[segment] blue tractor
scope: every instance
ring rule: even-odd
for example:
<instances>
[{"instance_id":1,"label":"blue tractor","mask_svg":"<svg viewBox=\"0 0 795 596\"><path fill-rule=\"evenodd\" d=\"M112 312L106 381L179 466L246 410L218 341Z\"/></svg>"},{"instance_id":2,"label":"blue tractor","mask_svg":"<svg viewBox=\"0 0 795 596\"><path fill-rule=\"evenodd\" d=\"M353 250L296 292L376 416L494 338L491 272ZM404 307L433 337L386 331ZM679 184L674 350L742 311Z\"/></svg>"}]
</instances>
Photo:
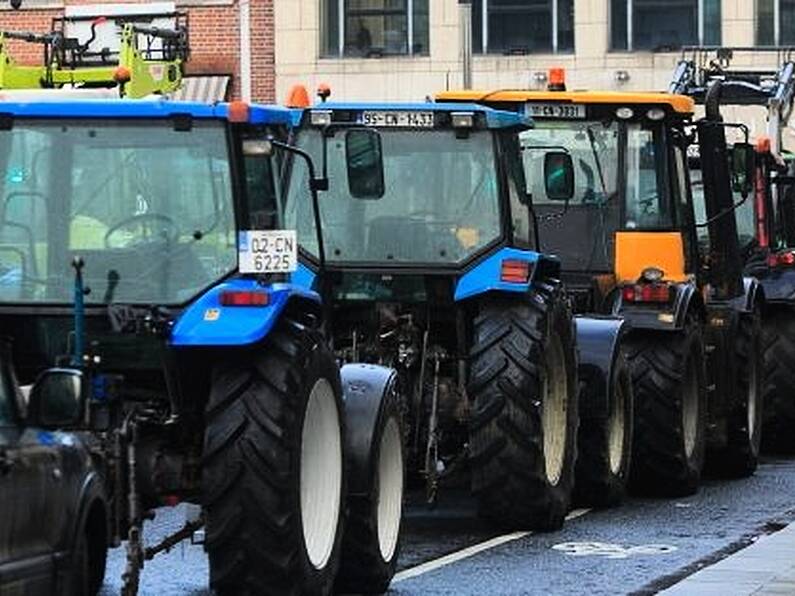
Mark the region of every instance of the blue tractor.
<instances>
[{"instance_id":1,"label":"blue tractor","mask_svg":"<svg viewBox=\"0 0 795 596\"><path fill-rule=\"evenodd\" d=\"M32 411L45 427L86 432L108 497L108 546L128 541L124 594L135 594L144 562L190 535L205 522L211 586L219 594L327 594L332 590L343 555L343 529L346 518L356 525L358 512L349 508L348 492L380 482L402 495L402 466L395 416L374 416L394 402L395 373L383 367L353 364L340 369L322 334L326 310L317 292L289 280L297 264L296 232L283 229L274 164L285 155L308 157L285 143L292 119L288 110L237 103L208 105L162 101L51 101L5 102L0 110L0 323L14 341L16 370L23 384L39 381L20 411ZM202 505L202 517L157 545L145 546L141 528L159 506L191 501ZM399 526L400 503L383 499L377 514L387 533L372 547L387 552ZM376 144L370 131L350 135L351 151L378 169L378 158L361 149ZM294 199L301 195L311 211L323 182L314 179L310 187L294 185ZM101 583L102 569L92 570L93 590ZM368 559L355 562L365 574ZM385 454L372 463L373 449Z\"/></svg>"},{"instance_id":2,"label":"blue tractor","mask_svg":"<svg viewBox=\"0 0 795 596\"><path fill-rule=\"evenodd\" d=\"M517 134L533 124L522 116L477 105L433 103L411 104L322 103L298 113L292 142L319 162L332 187L320 196L321 244L310 206L301 199L307 176L300 161L287 161L283 207L288 225L298 230L301 262L292 282L321 293L334 354L343 362L364 361L396 368L409 482L423 486L429 503L434 501L441 485L471 485L481 515L506 529L559 529L573 500L579 425L594 425L596 437L588 446L589 473L576 476L584 500L605 504L623 492L629 467L632 392L621 346L622 320L609 317L574 317L560 277L560 261L540 250L535 216L526 189ZM571 189L571 163L564 148L548 153L545 185L563 201ZM377 146L351 144L350 134L366 126L381 134L366 138ZM395 566L391 551L379 561L385 570ZM368 161L380 153L384 170L373 169ZM358 544L363 544L373 528L360 528Z\"/></svg>"}]
</instances>

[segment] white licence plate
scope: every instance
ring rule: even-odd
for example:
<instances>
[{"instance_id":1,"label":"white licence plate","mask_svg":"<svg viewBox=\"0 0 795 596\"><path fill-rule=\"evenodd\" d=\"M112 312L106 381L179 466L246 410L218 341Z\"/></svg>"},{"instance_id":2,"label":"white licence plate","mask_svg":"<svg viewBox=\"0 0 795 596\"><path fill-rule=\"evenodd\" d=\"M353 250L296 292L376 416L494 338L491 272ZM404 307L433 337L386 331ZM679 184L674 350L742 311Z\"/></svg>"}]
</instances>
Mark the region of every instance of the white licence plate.
<instances>
[{"instance_id":1,"label":"white licence plate","mask_svg":"<svg viewBox=\"0 0 795 596\"><path fill-rule=\"evenodd\" d=\"M526 107L526 114L534 118L572 119L586 119L586 114L585 105L577 104L551 103L528 103Z\"/></svg>"},{"instance_id":2,"label":"white licence plate","mask_svg":"<svg viewBox=\"0 0 795 596\"><path fill-rule=\"evenodd\" d=\"M264 231L240 231L238 241L239 269L240 273L281 273L292 272L297 269L297 261L298 251L296 234L295 230L272 230Z\"/></svg>"},{"instance_id":3,"label":"white licence plate","mask_svg":"<svg viewBox=\"0 0 795 596\"><path fill-rule=\"evenodd\" d=\"M427 128L434 128L434 112L396 111L366 111L362 113L362 119L361 124L368 126L379 127Z\"/></svg>"}]
</instances>

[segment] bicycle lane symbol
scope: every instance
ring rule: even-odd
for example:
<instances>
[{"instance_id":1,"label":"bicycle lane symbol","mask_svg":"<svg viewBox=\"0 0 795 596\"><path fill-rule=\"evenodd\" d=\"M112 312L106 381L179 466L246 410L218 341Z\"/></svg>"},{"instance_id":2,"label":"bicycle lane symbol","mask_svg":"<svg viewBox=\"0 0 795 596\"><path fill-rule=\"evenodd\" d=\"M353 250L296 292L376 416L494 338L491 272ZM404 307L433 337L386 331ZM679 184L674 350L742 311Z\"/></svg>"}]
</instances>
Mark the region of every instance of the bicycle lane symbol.
<instances>
[{"instance_id":1,"label":"bicycle lane symbol","mask_svg":"<svg viewBox=\"0 0 795 596\"><path fill-rule=\"evenodd\" d=\"M675 546L659 544L650 544L634 546L626 546L618 544L597 542L568 542L552 546L552 549L561 552L566 555L579 557L588 556L593 556L611 559L625 559L634 556L642 556L663 555L672 553L679 549Z\"/></svg>"}]
</instances>

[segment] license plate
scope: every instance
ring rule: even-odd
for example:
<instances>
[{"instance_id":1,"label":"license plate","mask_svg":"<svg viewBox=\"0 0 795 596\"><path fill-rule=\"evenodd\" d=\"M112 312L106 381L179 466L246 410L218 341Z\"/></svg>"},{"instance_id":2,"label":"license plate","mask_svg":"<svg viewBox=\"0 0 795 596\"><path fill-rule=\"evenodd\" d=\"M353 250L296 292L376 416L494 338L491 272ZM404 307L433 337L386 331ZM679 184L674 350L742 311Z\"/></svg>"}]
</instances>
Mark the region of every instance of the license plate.
<instances>
[{"instance_id":1,"label":"license plate","mask_svg":"<svg viewBox=\"0 0 795 596\"><path fill-rule=\"evenodd\" d=\"M298 251L296 234L295 230L272 230L264 231L255 230L239 232L238 252L239 258L239 272L244 273L283 273L292 272L297 269L297 261Z\"/></svg>"},{"instance_id":2,"label":"license plate","mask_svg":"<svg viewBox=\"0 0 795 596\"><path fill-rule=\"evenodd\" d=\"M586 114L585 106L580 104L536 103L528 103L526 109L528 115L535 118L572 119L586 119Z\"/></svg>"},{"instance_id":3,"label":"license plate","mask_svg":"<svg viewBox=\"0 0 795 596\"><path fill-rule=\"evenodd\" d=\"M434 112L394 111L366 111L362 113L361 123L367 126L380 127L424 128L434 128Z\"/></svg>"}]
</instances>

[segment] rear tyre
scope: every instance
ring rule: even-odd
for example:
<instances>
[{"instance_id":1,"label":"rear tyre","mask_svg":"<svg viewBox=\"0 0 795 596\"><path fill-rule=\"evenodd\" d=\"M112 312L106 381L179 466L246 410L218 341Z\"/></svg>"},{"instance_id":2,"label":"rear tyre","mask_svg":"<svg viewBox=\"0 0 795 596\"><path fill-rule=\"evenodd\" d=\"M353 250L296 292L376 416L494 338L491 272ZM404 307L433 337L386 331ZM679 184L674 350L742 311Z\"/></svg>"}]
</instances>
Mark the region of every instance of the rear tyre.
<instances>
[{"instance_id":1,"label":"rear tyre","mask_svg":"<svg viewBox=\"0 0 795 596\"><path fill-rule=\"evenodd\" d=\"M387 389L371 445L372 476L373 480L371 494L350 496L347 500L348 513L342 548L342 561L335 586L336 592L363 594L383 593L387 590L394 574L400 549L400 534L402 511L404 479L403 422L397 391L394 385Z\"/></svg>"},{"instance_id":2,"label":"rear tyre","mask_svg":"<svg viewBox=\"0 0 795 596\"><path fill-rule=\"evenodd\" d=\"M729 419L728 434L728 446L718 462L718 468L728 476L737 478L749 476L754 473L757 467L761 441L763 406L762 397L764 368L762 350L760 349L761 315L756 311L753 315L741 315L735 345L735 358L737 374L737 397Z\"/></svg>"},{"instance_id":3,"label":"rear tyre","mask_svg":"<svg viewBox=\"0 0 795 596\"><path fill-rule=\"evenodd\" d=\"M284 317L262 346L230 357L214 367L210 397L207 405L203 476L203 502L207 520L206 547L209 557L211 586L219 595L302 594L330 594L339 562L344 488L340 380L336 364L318 332Z\"/></svg>"},{"instance_id":4,"label":"rear tyre","mask_svg":"<svg viewBox=\"0 0 795 596\"><path fill-rule=\"evenodd\" d=\"M554 530L561 527L571 502L575 471L578 412L576 361L573 320L568 301L559 286L543 286L534 294L521 300L502 297L489 298L483 305L474 323L474 340L471 356L469 393L475 405L470 432L472 487L477 498L481 515L508 529Z\"/></svg>"},{"instance_id":5,"label":"rear tyre","mask_svg":"<svg viewBox=\"0 0 795 596\"><path fill-rule=\"evenodd\" d=\"M640 333L628 337L626 343L635 394L635 423L630 484L641 492L664 496L683 496L695 493L698 489L705 458L707 405L703 342L700 328L695 321L690 321L682 332L668 335L661 333Z\"/></svg>"},{"instance_id":6,"label":"rear tyre","mask_svg":"<svg viewBox=\"0 0 795 596\"><path fill-rule=\"evenodd\" d=\"M581 505L589 507L610 507L619 504L624 498L629 478L632 448L634 404L632 383L629 366L622 350L617 356L613 367L610 385L612 389L608 415L605 419L580 420L575 499Z\"/></svg>"},{"instance_id":7,"label":"rear tyre","mask_svg":"<svg viewBox=\"0 0 795 596\"><path fill-rule=\"evenodd\" d=\"M763 329L764 368L765 378L763 401L765 410L762 437L763 450L774 453L787 454L795 453L795 394L792 390L795 386L795 310L786 309L775 311L765 318Z\"/></svg>"}]
</instances>

